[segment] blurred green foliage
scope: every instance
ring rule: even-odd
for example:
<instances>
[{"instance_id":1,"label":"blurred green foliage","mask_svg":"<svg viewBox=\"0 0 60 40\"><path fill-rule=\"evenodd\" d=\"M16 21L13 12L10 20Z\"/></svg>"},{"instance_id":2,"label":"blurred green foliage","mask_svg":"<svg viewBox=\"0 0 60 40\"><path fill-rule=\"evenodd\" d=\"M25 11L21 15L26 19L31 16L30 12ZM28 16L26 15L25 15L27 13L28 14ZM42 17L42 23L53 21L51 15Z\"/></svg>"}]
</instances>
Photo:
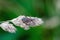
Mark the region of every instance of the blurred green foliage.
<instances>
[{"instance_id":1,"label":"blurred green foliage","mask_svg":"<svg viewBox=\"0 0 60 40\"><path fill-rule=\"evenodd\" d=\"M6 20L10 20L19 16L19 15L34 16L34 17L39 17L39 18L42 18L44 21L54 16L58 16L59 17L58 15L60 15L56 12L55 4L54 4L54 0L0 0L0 21L6 21ZM16 33L8 33L8 32L3 31L0 27L0 40L57 40L57 37L59 40L60 36L59 36L60 34L59 34L60 32L59 32L60 30L59 26L56 28L55 29L45 29L45 28L43 28L44 25L38 26L39 27L31 28L30 30L26 31L23 29L19 27L16 27L17 28L17 32ZM58 37L59 37L59 38Z\"/></svg>"}]
</instances>

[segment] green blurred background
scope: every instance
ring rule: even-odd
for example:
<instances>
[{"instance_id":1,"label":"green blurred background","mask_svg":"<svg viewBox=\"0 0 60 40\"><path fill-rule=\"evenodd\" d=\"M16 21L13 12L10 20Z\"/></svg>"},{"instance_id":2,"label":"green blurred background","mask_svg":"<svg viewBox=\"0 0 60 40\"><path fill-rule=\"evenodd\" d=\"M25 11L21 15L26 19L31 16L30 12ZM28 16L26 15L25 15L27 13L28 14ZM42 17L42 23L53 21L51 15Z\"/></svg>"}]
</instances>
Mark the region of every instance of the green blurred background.
<instances>
[{"instance_id":1,"label":"green blurred background","mask_svg":"<svg viewBox=\"0 0 60 40\"><path fill-rule=\"evenodd\" d=\"M17 28L17 32L16 33L9 33L9 32L6 32L0 28L0 40L60 40L60 25L59 25L60 21L58 21L60 17L60 8L58 7L59 5L58 4L60 4L60 3L58 3L59 2L59 0L58 1L57 0L0 0L0 23L1 21L7 21L7 20L10 20L19 16L19 15L25 15L25 16L33 16L33 17L39 17L39 18L42 18L44 22L44 24L41 25L30 29L30 30L26 31L25 30L19 27L14 26ZM45 28L47 24L46 24L46 22L48 19L55 18L56 19L55 17L57 17L58 18L58 20L55 20L58 21L59 23L56 23L57 25L55 26L55 24L53 22L50 23L53 25L52 27L54 26L54 28L51 28L49 29L49 28ZM48 27L50 27L49 25ZM54 22L55 22L55 21ZM53 24L54 24L54 25Z\"/></svg>"}]
</instances>

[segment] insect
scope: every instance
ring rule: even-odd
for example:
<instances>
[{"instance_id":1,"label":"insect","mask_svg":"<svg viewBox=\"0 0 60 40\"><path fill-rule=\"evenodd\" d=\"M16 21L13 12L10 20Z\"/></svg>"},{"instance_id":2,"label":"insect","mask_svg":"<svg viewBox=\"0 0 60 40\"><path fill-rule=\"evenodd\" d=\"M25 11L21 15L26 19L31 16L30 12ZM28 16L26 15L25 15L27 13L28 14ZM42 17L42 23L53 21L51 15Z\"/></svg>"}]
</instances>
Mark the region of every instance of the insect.
<instances>
[{"instance_id":1,"label":"insect","mask_svg":"<svg viewBox=\"0 0 60 40\"><path fill-rule=\"evenodd\" d=\"M25 23L27 25L31 25L31 26L35 25L34 20L34 19L29 18L25 17L23 18L22 19L23 23Z\"/></svg>"}]
</instances>

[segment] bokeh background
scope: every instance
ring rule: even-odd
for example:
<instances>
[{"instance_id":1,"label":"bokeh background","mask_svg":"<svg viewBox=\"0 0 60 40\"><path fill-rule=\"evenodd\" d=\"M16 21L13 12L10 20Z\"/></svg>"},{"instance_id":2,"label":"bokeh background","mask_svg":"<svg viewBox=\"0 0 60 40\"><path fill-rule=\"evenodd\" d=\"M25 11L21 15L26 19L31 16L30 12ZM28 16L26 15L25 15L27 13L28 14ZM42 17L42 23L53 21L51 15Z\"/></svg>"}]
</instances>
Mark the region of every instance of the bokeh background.
<instances>
[{"instance_id":1,"label":"bokeh background","mask_svg":"<svg viewBox=\"0 0 60 40\"><path fill-rule=\"evenodd\" d=\"M0 40L60 40L60 0L0 0L0 22L10 20L19 16L20 15L30 16L42 18L44 22L45 23L41 25L33 28L30 28L30 30L27 30L27 31L19 27L15 26L17 29L16 33L12 33L6 32L0 28Z\"/></svg>"}]
</instances>

